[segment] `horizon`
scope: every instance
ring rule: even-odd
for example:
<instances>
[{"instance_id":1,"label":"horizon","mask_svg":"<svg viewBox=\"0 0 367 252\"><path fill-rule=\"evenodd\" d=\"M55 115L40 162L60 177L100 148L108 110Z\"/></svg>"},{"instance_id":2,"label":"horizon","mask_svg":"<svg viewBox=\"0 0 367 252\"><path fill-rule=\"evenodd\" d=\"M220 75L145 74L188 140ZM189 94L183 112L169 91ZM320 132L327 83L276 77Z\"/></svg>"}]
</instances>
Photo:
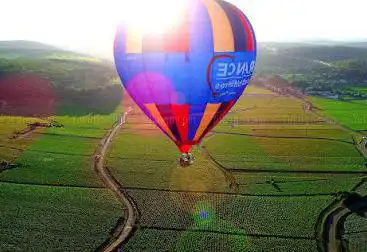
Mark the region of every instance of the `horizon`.
<instances>
[{"instance_id":1,"label":"horizon","mask_svg":"<svg viewBox=\"0 0 367 252\"><path fill-rule=\"evenodd\" d=\"M115 0L101 0L90 2L81 1L75 2L70 0L58 1L35 0L30 2L23 0L16 0L5 3L5 9L15 10L9 11L0 16L0 23L5 27L1 27L0 41L19 40L34 41L58 47L63 49L101 56L111 56L112 48L115 29L122 14L122 5L128 3ZM360 0L352 0L346 5L330 0L325 0L320 3L316 0L304 1L280 0L276 1L264 0L228 0L239 7L249 18L255 30L258 42L277 43L299 43L328 42L332 43L345 42L362 42L367 41L367 30L360 29L356 23L367 23L367 18L364 14L367 4ZM139 6L144 0L136 0L133 5ZM20 10L19 6L24 6Z\"/></svg>"}]
</instances>

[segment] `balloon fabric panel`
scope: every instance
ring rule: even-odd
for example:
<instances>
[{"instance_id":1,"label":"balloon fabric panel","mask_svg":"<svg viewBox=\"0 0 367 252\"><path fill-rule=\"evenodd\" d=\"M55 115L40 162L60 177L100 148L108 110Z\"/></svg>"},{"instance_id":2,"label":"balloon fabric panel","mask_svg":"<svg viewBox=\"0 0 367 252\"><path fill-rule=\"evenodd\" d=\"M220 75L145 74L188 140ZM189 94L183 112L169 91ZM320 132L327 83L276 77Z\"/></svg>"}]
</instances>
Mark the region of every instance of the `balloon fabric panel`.
<instances>
[{"instance_id":1,"label":"balloon fabric panel","mask_svg":"<svg viewBox=\"0 0 367 252\"><path fill-rule=\"evenodd\" d=\"M256 41L253 29L246 16L235 6L224 1L202 0L190 0L183 19L177 27L162 34L153 34L145 33L122 24L118 27L115 40L115 62L117 70L126 90L141 109L170 139L176 143L182 152L188 152L192 145L199 143L207 133L215 127L230 110L242 94L246 87L255 68L256 52Z\"/></svg>"}]
</instances>

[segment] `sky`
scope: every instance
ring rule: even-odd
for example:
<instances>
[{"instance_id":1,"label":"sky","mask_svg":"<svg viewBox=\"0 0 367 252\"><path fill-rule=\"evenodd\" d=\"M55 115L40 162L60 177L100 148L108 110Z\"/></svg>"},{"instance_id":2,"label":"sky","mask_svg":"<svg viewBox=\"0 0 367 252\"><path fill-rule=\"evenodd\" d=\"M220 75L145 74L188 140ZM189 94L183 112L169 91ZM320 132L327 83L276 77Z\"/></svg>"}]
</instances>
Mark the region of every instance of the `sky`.
<instances>
[{"instance_id":1,"label":"sky","mask_svg":"<svg viewBox=\"0 0 367 252\"><path fill-rule=\"evenodd\" d=\"M142 20L144 16L148 17L157 6L152 4L158 1L169 1L166 0L24 0L3 0L1 4L0 25L0 40L32 40L54 45L73 50L98 54L110 53L116 25L127 10L127 15L134 16ZM363 0L269 0L228 0L244 11L254 27L258 41L298 41L327 40L340 41L367 40L367 18L365 14L367 7L367 1ZM170 0L177 6L177 2L183 0ZM148 7L142 8L146 3L150 3ZM162 11L162 7L154 12Z\"/></svg>"}]
</instances>

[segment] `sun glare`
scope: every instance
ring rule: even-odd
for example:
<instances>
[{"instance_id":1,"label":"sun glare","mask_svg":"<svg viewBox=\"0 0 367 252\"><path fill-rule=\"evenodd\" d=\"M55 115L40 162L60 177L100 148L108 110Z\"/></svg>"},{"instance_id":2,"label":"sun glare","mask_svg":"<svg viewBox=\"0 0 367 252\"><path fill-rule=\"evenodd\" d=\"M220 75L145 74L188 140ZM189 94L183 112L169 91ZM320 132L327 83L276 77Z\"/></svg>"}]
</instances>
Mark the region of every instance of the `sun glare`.
<instances>
[{"instance_id":1,"label":"sun glare","mask_svg":"<svg viewBox=\"0 0 367 252\"><path fill-rule=\"evenodd\" d=\"M175 28L181 21L184 17L185 11L187 7L187 0L135 0L127 1L125 0L119 4L120 12L120 22L128 25L130 28L143 31L145 33L161 34Z\"/></svg>"}]
</instances>

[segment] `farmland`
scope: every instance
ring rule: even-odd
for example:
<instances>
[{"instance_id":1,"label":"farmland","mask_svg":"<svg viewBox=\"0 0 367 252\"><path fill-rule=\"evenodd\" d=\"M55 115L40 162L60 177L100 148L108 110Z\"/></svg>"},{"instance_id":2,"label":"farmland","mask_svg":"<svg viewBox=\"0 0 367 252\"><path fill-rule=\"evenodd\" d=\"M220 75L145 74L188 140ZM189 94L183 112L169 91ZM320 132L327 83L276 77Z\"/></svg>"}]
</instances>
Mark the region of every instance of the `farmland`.
<instances>
[{"instance_id":1,"label":"farmland","mask_svg":"<svg viewBox=\"0 0 367 252\"><path fill-rule=\"evenodd\" d=\"M334 204L342 209L342 202L351 195L366 195L366 157L358 144L367 130L365 122L367 100L336 101L317 97L300 97L251 85L223 121L192 151L196 158L194 165L182 169L177 162L179 154L176 146L164 135L136 108L127 116L127 123L120 127L103 159L99 156L103 138L120 117L125 108L120 107L121 89L111 64L85 55L80 55L37 44L31 44L32 50L21 57L18 50L0 50L8 58L1 61L1 72L6 78L0 80L0 115L0 146L0 192L1 226L0 233L0 251L97 251L119 234L130 215L129 204L121 205L110 190L106 189L99 176L95 164L99 161L121 186L117 190L129 196L137 207L136 220L124 227L132 231L132 236L122 244L124 251L317 251L325 231L332 230L332 225L323 226L324 215L335 210L328 208ZM365 251L367 223L361 214L351 213L345 220L342 241L347 242L351 251ZM46 89L40 88L32 95L45 94L37 106L28 109L34 98L23 99L25 93L37 87L37 82L46 85ZM24 81L17 86L20 93L13 96L13 80ZM354 92L364 92L364 87L355 86ZM37 114L37 110L48 104L49 108ZM124 98L125 107L131 106L132 102ZM36 123L50 126L32 128ZM26 83L34 85L25 89ZM3 95L10 90L12 95ZM284 58L291 64L291 58Z\"/></svg>"},{"instance_id":2,"label":"farmland","mask_svg":"<svg viewBox=\"0 0 367 252\"><path fill-rule=\"evenodd\" d=\"M354 130L362 131L367 129L367 115L366 104L367 106L366 100L360 100L351 102L339 101L328 100L323 98L311 98L312 102L320 109L322 113L339 122L343 125Z\"/></svg>"},{"instance_id":3,"label":"farmland","mask_svg":"<svg viewBox=\"0 0 367 252\"><path fill-rule=\"evenodd\" d=\"M0 251L23 251L33 248L39 251L53 250L64 251L78 251L93 250L105 241L108 236L108 232L113 230L117 220L121 217L122 206L114 200L114 196L105 189L93 189L47 186L22 185L20 184L0 183L0 189L4 196L1 197L0 201L2 212L0 219L2 224L0 231L1 236ZM108 206L105 202L109 202Z\"/></svg>"},{"instance_id":4,"label":"farmland","mask_svg":"<svg viewBox=\"0 0 367 252\"><path fill-rule=\"evenodd\" d=\"M0 200L2 227L0 231L1 240L0 251L23 251L31 248L38 251L58 250L63 251L76 251L95 250L109 239L118 223L123 222L125 209L116 199L109 190L105 189L92 167L93 160L92 156L101 139L119 116L122 110L118 107L107 114L95 114L87 108L82 108L84 115L76 116L62 106L57 114L48 117L40 118L13 116L0 116L0 160L12 164L11 169L0 170L0 189L2 196ZM40 123L48 124L54 122L62 127L36 128L29 131L25 131L31 124ZM27 132L23 136L22 131Z\"/></svg>"},{"instance_id":5,"label":"farmland","mask_svg":"<svg viewBox=\"0 0 367 252\"><path fill-rule=\"evenodd\" d=\"M94 115L81 117L63 116L56 116L50 119L55 120L64 126L60 128L37 129L23 138L15 139L9 139L15 132L26 128L28 124L40 119L12 117L0 117L5 122L1 126L1 141L4 149L1 153L11 157L5 160L16 163L16 168L0 172L0 188L6 197L1 197L0 203L2 214L1 244L0 251L11 251L24 250L31 247L40 251L44 249L68 251L73 250L81 251L92 250L98 247L108 239L118 221L123 221L124 215L124 207L120 205L111 192L103 188L103 185L92 168L92 155L96 147L108 128L113 124L120 113L119 109L106 116ZM11 146L18 148L13 152Z\"/></svg>"},{"instance_id":6,"label":"farmland","mask_svg":"<svg viewBox=\"0 0 367 252\"><path fill-rule=\"evenodd\" d=\"M139 227L135 234L122 249L127 251L260 251L272 249L272 251L317 251L315 229L320 213L337 198L341 192L353 190L365 175L365 160L358 151L353 140L354 135L326 117L304 109L304 101L292 97L282 96L260 88L251 87L227 117L203 142L203 147L194 148L193 152L196 157L194 165L183 169L179 167L176 161L178 154L175 146L136 110L128 118L127 123L120 131L113 142L108 155L107 166L115 177L124 187L137 204L140 214ZM230 186L228 175L237 182L237 187ZM250 121L246 115L255 119Z\"/></svg>"},{"instance_id":7,"label":"farmland","mask_svg":"<svg viewBox=\"0 0 367 252\"><path fill-rule=\"evenodd\" d=\"M62 116L55 116L52 119L65 126L61 128L49 128L41 132L33 132L32 137L36 139L26 148L16 160L16 163L23 168L4 172L0 174L0 181L30 183L40 184L63 185L98 187L102 186L96 175L91 171L92 155L99 141L105 133L105 129L107 129L116 121L119 114L119 109L107 116L95 115L78 117ZM12 140L15 145L18 140Z\"/></svg>"}]
</instances>

